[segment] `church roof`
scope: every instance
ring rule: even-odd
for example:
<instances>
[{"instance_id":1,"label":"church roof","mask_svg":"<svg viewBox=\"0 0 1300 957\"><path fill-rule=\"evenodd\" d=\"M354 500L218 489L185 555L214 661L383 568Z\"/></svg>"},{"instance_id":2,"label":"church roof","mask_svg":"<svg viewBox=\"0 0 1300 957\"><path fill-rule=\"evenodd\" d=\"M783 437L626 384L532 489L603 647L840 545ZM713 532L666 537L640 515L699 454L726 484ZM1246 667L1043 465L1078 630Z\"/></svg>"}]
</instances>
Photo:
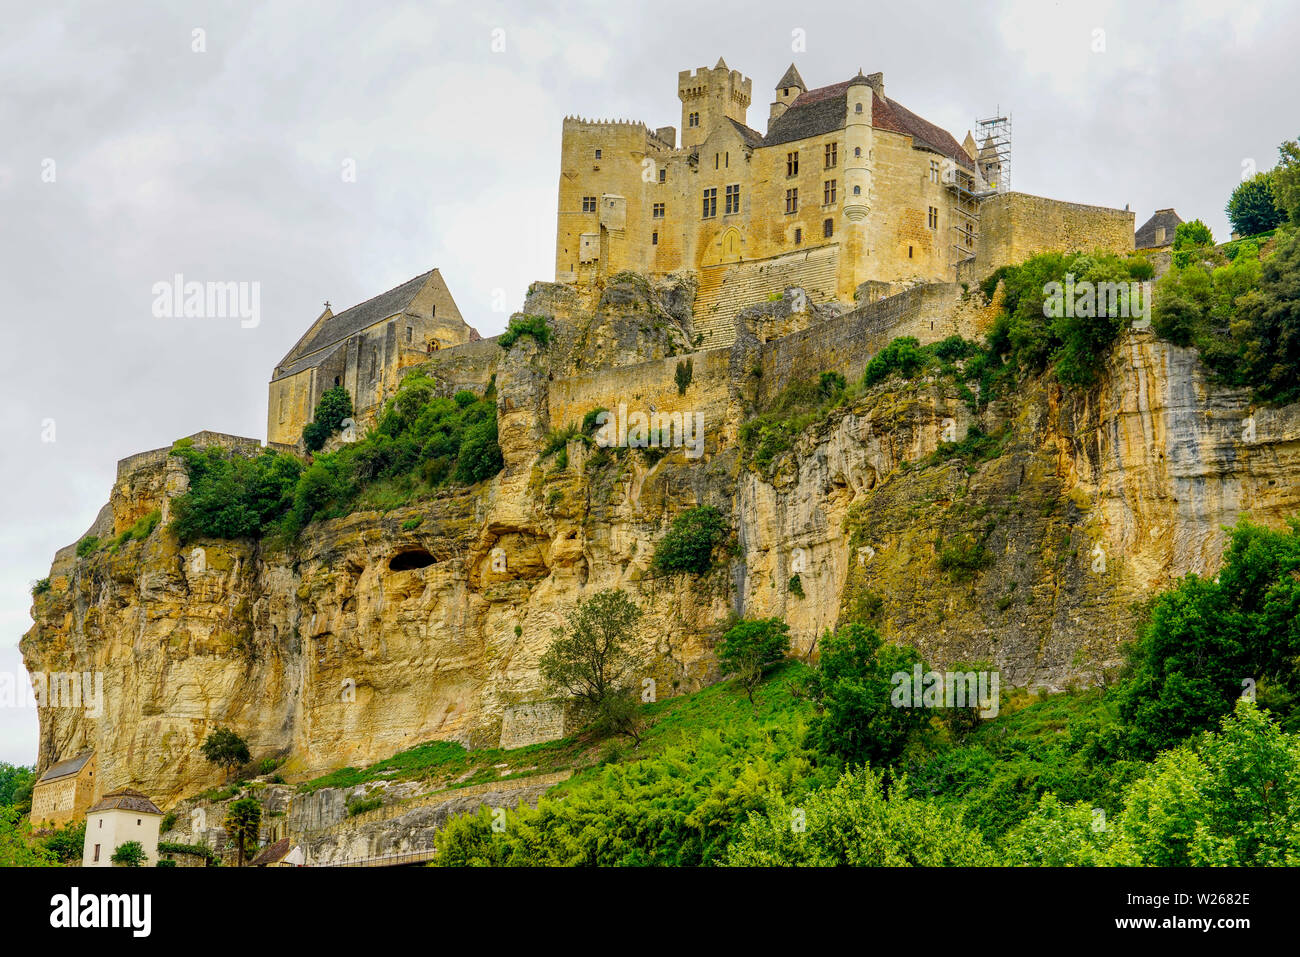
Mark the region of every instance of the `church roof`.
<instances>
[{"instance_id":1,"label":"church roof","mask_svg":"<svg viewBox=\"0 0 1300 957\"><path fill-rule=\"evenodd\" d=\"M107 794L97 803L90 807L87 813L114 809L118 809L142 813L162 815L162 811L143 793L129 788L122 788Z\"/></svg>"},{"instance_id":2,"label":"church roof","mask_svg":"<svg viewBox=\"0 0 1300 957\"><path fill-rule=\"evenodd\" d=\"M93 755L94 751L86 751L78 756L58 762L52 765L42 774L37 783L42 783L79 773Z\"/></svg>"},{"instance_id":3,"label":"church roof","mask_svg":"<svg viewBox=\"0 0 1300 957\"><path fill-rule=\"evenodd\" d=\"M762 144L766 146L778 145L824 134L843 128L846 115L848 89L855 79L807 91L798 96L784 113L773 122ZM914 113L896 101L873 92L872 127L910 135L915 146L928 149L948 157L967 169L974 169L971 158L951 134Z\"/></svg>"},{"instance_id":4,"label":"church roof","mask_svg":"<svg viewBox=\"0 0 1300 957\"><path fill-rule=\"evenodd\" d=\"M285 366L342 340L380 321L405 310L437 269L432 269L372 298L327 318L286 356L280 365Z\"/></svg>"},{"instance_id":5,"label":"church roof","mask_svg":"<svg viewBox=\"0 0 1300 957\"><path fill-rule=\"evenodd\" d=\"M1176 226L1183 221L1173 208L1157 210L1149 220L1136 230L1135 237L1135 248L1157 248L1156 235L1157 228L1165 227L1165 240L1158 245L1164 246L1172 244Z\"/></svg>"},{"instance_id":6,"label":"church roof","mask_svg":"<svg viewBox=\"0 0 1300 957\"><path fill-rule=\"evenodd\" d=\"M793 63L792 63L776 85L777 89L792 87L796 87L803 92L808 88Z\"/></svg>"}]
</instances>

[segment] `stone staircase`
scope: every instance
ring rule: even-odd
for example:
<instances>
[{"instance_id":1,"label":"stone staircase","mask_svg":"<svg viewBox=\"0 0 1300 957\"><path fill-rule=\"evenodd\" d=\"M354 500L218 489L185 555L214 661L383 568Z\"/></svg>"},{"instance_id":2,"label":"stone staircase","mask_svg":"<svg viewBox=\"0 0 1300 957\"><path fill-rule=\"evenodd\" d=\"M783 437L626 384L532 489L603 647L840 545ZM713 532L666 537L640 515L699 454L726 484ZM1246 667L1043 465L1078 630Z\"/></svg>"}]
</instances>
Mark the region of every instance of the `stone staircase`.
<instances>
[{"instance_id":1,"label":"stone staircase","mask_svg":"<svg viewBox=\"0 0 1300 957\"><path fill-rule=\"evenodd\" d=\"M822 303L834 300L837 282L838 245L830 245L764 259L706 267L701 270L694 310L694 332L703 337L697 348L710 349L728 346L734 341L734 317L741 309L779 297L789 285L802 287L813 302Z\"/></svg>"}]
</instances>

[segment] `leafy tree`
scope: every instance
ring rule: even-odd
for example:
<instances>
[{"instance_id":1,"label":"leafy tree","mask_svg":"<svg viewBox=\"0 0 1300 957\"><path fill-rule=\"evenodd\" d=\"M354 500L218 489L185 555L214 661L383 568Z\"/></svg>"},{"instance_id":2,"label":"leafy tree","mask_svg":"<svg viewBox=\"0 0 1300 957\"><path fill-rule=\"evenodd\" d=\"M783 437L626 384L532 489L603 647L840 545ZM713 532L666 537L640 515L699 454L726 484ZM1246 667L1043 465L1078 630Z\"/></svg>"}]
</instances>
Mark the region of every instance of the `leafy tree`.
<instances>
[{"instance_id":1,"label":"leafy tree","mask_svg":"<svg viewBox=\"0 0 1300 957\"><path fill-rule=\"evenodd\" d=\"M1294 520L1288 532L1273 531L1241 520L1232 532L1222 569L1213 581L1190 575L1155 600L1150 617L1130 655L1130 674L1118 690L1120 714L1126 726L1129 745L1138 754L1150 754L1173 745L1194 733L1209 727L1230 710L1251 681L1266 689L1271 681L1292 696L1300 687L1296 658L1300 657L1300 520Z\"/></svg>"},{"instance_id":2,"label":"leafy tree","mask_svg":"<svg viewBox=\"0 0 1300 957\"><path fill-rule=\"evenodd\" d=\"M1176 226L1172 250L1172 264L1179 268L1185 268L1214 243L1211 231L1200 219L1180 223Z\"/></svg>"},{"instance_id":3,"label":"leafy tree","mask_svg":"<svg viewBox=\"0 0 1300 957\"><path fill-rule=\"evenodd\" d=\"M721 513L715 507L706 505L691 509L678 516L673 522L669 530L656 545L652 564L661 574L684 571L699 575L708 571L712 564L712 552L724 537L726 526Z\"/></svg>"},{"instance_id":4,"label":"leafy tree","mask_svg":"<svg viewBox=\"0 0 1300 957\"><path fill-rule=\"evenodd\" d=\"M312 452L319 451L330 437L341 429L343 421L353 415L353 406L351 396L343 386L334 386L323 393L314 411L313 421L304 428L303 437L306 448Z\"/></svg>"},{"instance_id":5,"label":"leafy tree","mask_svg":"<svg viewBox=\"0 0 1300 957\"><path fill-rule=\"evenodd\" d=\"M927 723L928 716L922 707L897 707L892 703L893 675L901 671L910 675L914 665L922 661L913 649L884 643L873 626L852 622L823 637L819 666L810 677L808 689L818 713L808 730L808 744L820 752L850 765L886 765L899 758L910 736Z\"/></svg>"},{"instance_id":6,"label":"leafy tree","mask_svg":"<svg viewBox=\"0 0 1300 957\"><path fill-rule=\"evenodd\" d=\"M787 867L792 866L989 866L997 863L994 851L979 834L962 824L948 809L931 802L905 797L906 786L892 788L889 798L884 793L882 776L868 767L844 774L833 787L815 791L800 800L784 797L775 799L765 813L752 815L727 850L724 864L731 866Z\"/></svg>"},{"instance_id":7,"label":"leafy tree","mask_svg":"<svg viewBox=\"0 0 1300 957\"><path fill-rule=\"evenodd\" d=\"M1246 369L1246 376L1260 398L1268 402L1288 403L1300 400L1300 229L1279 245L1275 252L1262 263L1257 295L1241 295L1235 300L1240 313L1238 322L1232 325Z\"/></svg>"},{"instance_id":8,"label":"leafy tree","mask_svg":"<svg viewBox=\"0 0 1300 957\"><path fill-rule=\"evenodd\" d=\"M14 765L4 762L0 762L0 806L11 805L19 805L25 788L25 793L29 797L32 784L36 778L34 767Z\"/></svg>"},{"instance_id":9,"label":"leafy tree","mask_svg":"<svg viewBox=\"0 0 1300 957\"><path fill-rule=\"evenodd\" d=\"M622 590L608 588L580 602L569 617L567 627L554 629L554 639L539 661L539 673L550 688L576 697L593 716L600 731L626 734L639 741L634 708L628 708L634 669L640 664L635 650L641 610Z\"/></svg>"},{"instance_id":10,"label":"leafy tree","mask_svg":"<svg viewBox=\"0 0 1300 957\"><path fill-rule=\"evenodd\" d=\"M40 843L32 840L31 827L19 810L13 806L0 805L0 867L54 866L57 862L53 853Z\"/></svg>"},{"instance_id":11,"label":"leafy tree","mask_svg":"<svg viewBox=\"0 0 1300 957\"><path fill-rule=\"evenodd\" d=\"M114 866L125 867L141 867L146 860L147 856L140 841L127 841L117 847L111 857L111 861Z\"/></svg>"},{"instance_id":12,"label":"leafy tree","mask_svg":"<svg viewBox=\"0 0 1300 957\"><path fill-rule=\"evenodd\" d=\"M1273 189L1273 177L1271 172L1263 172L1238 184L1232 193L1225 210L1234 231L1243 236L1250 236L1272 230L1284 220L1284 215L1278 208Z\"/></svg>"},{"instance_id":13,"label":"leafy tree","mask_svg":"<svg viewBox=\"0 0 1300 957\"><path fill-rule=\"evenodd\" d=\"M233 801L228 807L223 825L228 837L235 842L238 868L244 866L246 855L255 848L259 834L262 815L262 809L260 804L255 798L248 797Z\"/></svg>"},{"instance_id":14,"label":"leafy tree","mask_svg":"<svg viewBox=\"0 0 1300 957\"><path fill-rule=\"evenodd\" d=\"M471 484L492 477L503 468L504 460L498 441L498 423L494 417L466 429L465 438L460 448L455 473L456 480L465 484Z\"/></svg>"},{"instance_id":15,"label":"leafy tree","mask_svg":"<svg viewBox=\"0 0 1300 957\"><path fill-rule=\"evenodd\" d=\"M62 864L69 865L79 864L83 858L86 832L86 822L84 818L77 822L69 824L44 837L43 844Z\"/></svg>"},{"instance_id":16,"label":"leafy tree","mask_svg":"<svg viewBox=\"0 0 1300 957\"><path fill-rule=\"evenodd\" d=\"M1293 225L1300 225L1300 141L1292 140L1282 142L1279 148L1279 163L1272 172L1275 204L1280 215L1287 219Z\"/></svg>"},{"instance_id":17,"label":"leafy tree","mask_svg":"<svg viewBox=\"0 0 1300 957\"><path fill-rule=\"evenodd\" d=\"M897 375L905 379L912 379L928 364L929 356L921 350L918 340L913 337L900 337L894 339L867 363L862 379L864 386L872 386L892 375Z\"/></svg>"},{"instance_id":18,"label":"leafy tree","mask_svg":"<svg viewBox=\"0 0 1300 957\"><path fill-rule=\"evenodd\" d=\"M208 734L200 749L207 761L225 769L226 775L232 770L251 761L251 755L246 742L236 733L227 727L220 726Z\"/></svg>"},{"instance_id":19,"label":"leafy tree","mask_svg":"<svg viewBox=\"0 0 1300 957\"><path fill-rule=\"evenodd\" d=\"M761 682L767 669L785 658L790 648L789 625L780 619L775 617L755 620L744 619L738 622L724 634L717 659L723 673L734 673L744 689L752 705L754 691Z\"/></svg>"},{"instance_id":20,"label":"leafy tree","mask_svg":"<svg viewBox=\"0 0 1300 957\"><path fill-rule=\"evenodd\" d=\"M302 465L296 457L268 449L253 455L212 447L202 451L178 446L174 451L185 462L189 480L189 489L174 500L172 529L184 545L205 538L258 538L289 510L302 472Z\"/></svg>"}]
</instances>

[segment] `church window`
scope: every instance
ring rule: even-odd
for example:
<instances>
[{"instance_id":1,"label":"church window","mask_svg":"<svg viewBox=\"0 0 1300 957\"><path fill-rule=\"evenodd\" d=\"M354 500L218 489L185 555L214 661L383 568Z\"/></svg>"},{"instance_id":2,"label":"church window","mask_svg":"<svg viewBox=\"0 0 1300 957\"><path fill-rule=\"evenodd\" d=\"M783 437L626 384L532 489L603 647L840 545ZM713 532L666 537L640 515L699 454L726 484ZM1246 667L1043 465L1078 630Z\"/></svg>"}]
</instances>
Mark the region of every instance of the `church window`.
<instances>
[{"instance_id":1,"label":"church window","mask_svg":"<svg viewBox=\"0 0 1300 957\"><path fill-rule=\"evenodd\" d=\"M824 238L831 238L833 235L833 219L828 218L824 220L823 227L823 234Z\"/></svg>"},{"instance_id":2,"label":"church window","mask_svg":"<svg viewBox=\"0 0 1300 957\"><path fill-rule=\"evenodd\" d=\"M413 327L407 326L405 331L406 333L406 342L410 345L413 341Z\"/></svg>"},{"instance_id":3,"label":"church window","mask_svg":"<svg viewBox=\"0 0 1300 957\"><path fill-rule=\"evenodd\" d=\"M702 218L711 218L716 216L717 196L716 198L717 188L710 188L703 191Z\"/></svg>"},{"instance_id":4,"label":"church window","mask_svg":"<svg viewBox=\"0 0 1300 957\"><path fill-rule=\"evenodd\" d=\"M933 230L938 228L938 209L932 206L928 208L928 227Z\"/></svg>"},{"instance_id":5,"label":"church window","mask_svg":"<svg viewBox=\"0 0 1300 957\"><path fill-rule=\"evenodd\" d=\"M725 191L725 213L728 214L740 213L740 184L726 186Z\"/></svg>"},{"instance_id":6,"label":"church window","mask_svg":"<svg viewBox=\"0 0 1300 957\"><path fill-rule=\"evenodd\" d=\"M797 212L798 208L798 188L786 189L785 212L789 214Z\"/></svg>"},{"instance_id":7,"label":"church window","mask_svg":"<svg viewBox=\"0 0 1300 957\"><path fill-rule=\"evenodd\" d=\"M654 203L652 211L653 218L658 219L664 218L665 214L665 203Z\"/></svg>"},{"instance_id":8,"label":"church window","mask_svg":"<svg viewBox=\"0 0 1300 957\"><path fill-rule=\"evenodd\" d=\"M595 212L597 208L597 200L595 196L584 196L582 202L583 203L582 210L584 212Z\"/></svg>"},{"instance_id":9,"label":"church window","mask_svg":"<svg viewBox=\"0 0 1300 957\"><path fill-rule=\"evenodd\" d=\"M787 154L787 176L794 176L798 174L799 170L799 156L798 151L794 151Z\"/></svg>"},{"instance_id":10,"label":"church window","mask_svg":"<svg viewBox=\"0 0 1300 957\"><path fill-rule=\"evenodd\" d=\"M829 205L834 204L837 200L837 180L829 180L824 182L824 194L823 205Z\"/></svg>"},{"instance_id":11,"label":"church window","mask_svg":"<svg viewBox=\"0 0 1300 957\"><path fill-rule=\"evenodd\" d=\"M836 167L837 163L837 159L838 143L829 143L825 145L825 168L830 169Z\"/></svg>"}]
</instances>

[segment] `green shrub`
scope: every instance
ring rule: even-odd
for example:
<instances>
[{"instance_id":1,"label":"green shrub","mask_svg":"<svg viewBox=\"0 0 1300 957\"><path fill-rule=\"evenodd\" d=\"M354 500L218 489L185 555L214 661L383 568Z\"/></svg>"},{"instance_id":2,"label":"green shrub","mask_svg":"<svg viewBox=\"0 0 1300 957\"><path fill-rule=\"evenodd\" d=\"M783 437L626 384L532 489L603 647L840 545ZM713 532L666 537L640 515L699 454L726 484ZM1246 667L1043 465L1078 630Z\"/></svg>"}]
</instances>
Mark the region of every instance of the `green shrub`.
<instances>
[{"instance_id":1,"label":"green shrub","mask_svg":"<svg viewBox=\"0 0 1300 957\"><path fill-rule=\"evenodd\" d=\"M403 521L401 526L403 531L412 531L420 526L424 520L422 516L417 516Z\"/></svg>"},{"instance_id":2,"label":"green shrub","mask_svg":"<svg viewBox=\"0 0 1300 957\"><path fill-rule=\"evenodd\" d=\"M1225 208L1225 212L1234 231L1243 236L1253 236L1273 229L1286 220L1284 215L1277 205L1273 187L1273 175L1271 171L1258 173L1253 177L1240 183L1235 187Z\"/></svg>"},{"instance_id":3,"label":"green shrub","mask_svg":"<svg viewBox=\"0 0 1300 957\"><path fill-rule=\"evenodd\" d=\"M801 599L805 597L805 593L801 581L800 575L796 573L789 578L787 585L787 590L792 594Z\"/></svg>"},{"instance_id":4,"label":"green shrub","mask_svg":"<svg viewBox=\"0 0 1300 957\"><path fill-rule=\"evenodd\" d=\"M347 812L348 816L354 816L382 807L384 802L380 796L362 798L354 799L347 804Z\"/></svg>"},{"instance_id":5,"label":"green shrub","mask_svg":"<svg viewBox=\"0 0 1300 957\"><path fill-rule=\"evenodd\" d=\"M214 446L202 451L189 448L176 449L174 453L184 461L189 477L189 489L174 501L172 529L183 545L205 538L231 539L260 537L284 516L291 504L302 473L302 464L296 457L267 449L251 455Z\"/></svg>"},{"instance_id":6,"label":"green shrub","mask_svg":"<svg viewBox=\"0 0 1300 957\"><path fill-rule=\"evenodd\" d=\"M500 346L508 351L520 337L526 335L532 337L540 347L545 347L550 343L551 331L546 317L534 315L517 315L510 318L506 331L502 333L498 340Z\"/></svg>"},{"instance_id":7,"label":"green shrub","mask_svg":"<svg viewBox=\"0 0 1300 957\"><path fill-rule=\"evenodd\" d=\"M893 375L906 379L914 378L932 361L930 356L921 350L918 340L913 337L900 337L893 340L867 363L862 380L864 386L872 386Z\"/></svg>"},{"instance_id":8,"label":"green shrub","mask_svg":"<svg viewBox=\"0 0 1300 957\"><path fill-rule=\"evenodd\" d=\"M688 572L698 575L708 571L712 564L712 554L714 549L723 539L728 529L722 515L714 506L700 506L683 513L674 520L669 530L657 543L652 561L655 569L661 573Z\"/></svg>"},{"instance_id":9,"label":"green shrub","mask_svg":"<svg viewBox=\"0 0 1300 957\"><path fill-rule=\"evenodd\" d=\"M328 438L340 430L343 421L353 415L353 406L351 396L343 386L334 386L323 393L314 411L312 422L305 427L303 433L304 444L309 451L314 452L319 451L324 445Z\"/></svg>"},{"instance_id":10,"label":"green shrub","mask_svg":"<svg viewBox=\"0 0 1300 957\"><path fill-rule=\"evenodd\" d=\"M100 543L98 536L90 535L79 541L76 547L76 556L79 558L84 558L96 551L99 547Z\"/></svg>"},{"instance_id":11,"label":"green shrub","mask_svg":"<svg viewBox=\"0 0 1300 957\"><path fill-rule=\"evenodd\" d=\"M50 577L46 577L33 582L30 589L33 598L47 593L52 589Z\"/></svg>"},{"instance_id":12,"label":"green shrub","mask_svg":"<svg viewBox=\"0 0 1300 957\"><path fill-rule=\"evenodd\" d=\"M784 659L790 650L789 626L778 617L754 620L742 619L726 632L718 649L718 663L723 674L735 674L753 704L753 693L767 670Z\"/></svg>"}]
</instances>

